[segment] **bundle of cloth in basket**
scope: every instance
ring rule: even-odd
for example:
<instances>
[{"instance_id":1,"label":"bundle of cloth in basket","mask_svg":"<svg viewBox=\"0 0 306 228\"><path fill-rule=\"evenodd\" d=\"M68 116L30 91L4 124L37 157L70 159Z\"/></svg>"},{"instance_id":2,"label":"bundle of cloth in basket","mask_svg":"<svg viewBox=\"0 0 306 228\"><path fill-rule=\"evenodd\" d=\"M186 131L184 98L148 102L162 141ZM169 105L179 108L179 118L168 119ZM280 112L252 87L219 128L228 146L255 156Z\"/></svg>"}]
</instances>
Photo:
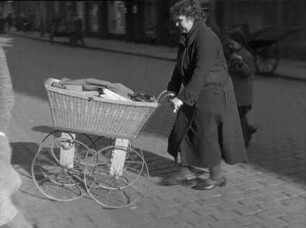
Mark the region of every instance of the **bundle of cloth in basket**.
<instances>
[{"instance_id":1,"label":"bundle of cloth in basket","mask_svg":"<svg viewBox=\"0 0 306 228\"><path fill-rule=\"evenodd\" d=\"M107 81L99 79L92 78L78 79L74 79L65 78L52 82L52 86L59 88L78 91L95 92L97 96L107 99L117 100L124 101L134 101L149 102L153 102L156 100L154 96L152 96L142 93L136 93L131 89L120 83L114 83Z\"/></svg>"}]
</instances>

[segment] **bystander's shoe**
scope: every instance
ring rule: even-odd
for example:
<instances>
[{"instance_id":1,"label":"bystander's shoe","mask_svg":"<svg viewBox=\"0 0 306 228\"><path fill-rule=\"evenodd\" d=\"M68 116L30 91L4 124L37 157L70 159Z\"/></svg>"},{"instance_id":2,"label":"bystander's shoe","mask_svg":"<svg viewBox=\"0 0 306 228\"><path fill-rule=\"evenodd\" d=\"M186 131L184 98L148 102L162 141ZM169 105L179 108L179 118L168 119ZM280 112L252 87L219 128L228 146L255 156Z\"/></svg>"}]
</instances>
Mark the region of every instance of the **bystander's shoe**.
<instances>
[{"instance_id":1,"label":"bystander's shoe","mask_svg":"<svg viewBox=\"0 0 306 228\"><path fill-rule=\"evenodd\" d=\"M249 125L248 128L249 133L252 134L256 133L257 132L257 128L251 125Z\"/></svg>"},{"instance_id":2,"label":"bystander's shoe","mask_svg":"<svg viewBox=\"0 0 306 228\"><path fill-rule=\"evenodd\" d=\"M212 179L203 179L197 178L197 182L192 188L192 189L197 190L208 190L212 189L216 187L222 187L226 185L226 178L227 177L223 176L222 177L216 180Z\"/></svg>"},{"instance_id":3,"label":"bystander's shoe","mask_svg":"<svg viewBox=\"0 0 306 228\"><path fill-rule=\"evenodd\" d=\"M252 138L253 134L255 134L257 132L257 128L256 128L253 126L249 125L247 129L247 132L245 142L245 146L248 147Z\"/></svg>"}]
</instances>

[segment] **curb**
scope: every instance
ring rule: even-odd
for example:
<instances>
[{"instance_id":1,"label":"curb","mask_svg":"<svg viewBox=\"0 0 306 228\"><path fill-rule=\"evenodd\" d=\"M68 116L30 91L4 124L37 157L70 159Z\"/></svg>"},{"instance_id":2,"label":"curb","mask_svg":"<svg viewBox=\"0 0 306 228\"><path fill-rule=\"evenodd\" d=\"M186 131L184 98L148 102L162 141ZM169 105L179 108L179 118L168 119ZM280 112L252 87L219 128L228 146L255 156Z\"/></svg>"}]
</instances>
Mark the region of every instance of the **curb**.
<instances>
[{"instance_id":1,"label":"curb","mask_svg":"<svg viewBox=\"0 0 306 228\"><path fill-rule=\"evenodd\" d=\"M82 48L86 49L104 51L110 52L136 56L148 58L153 59L168 61L175 62L177 58L173 57L170 57L160 56L149 54L144 54L136 52L130 51L120 50L109 48L105 48L94 46L89 46L81 47L83 46L78 46L78 48ZM270 75L266 74L256 74L263 77L288 80L303 82L306 82L306 78L293 77L291 76L285 75L275 72L274 73ZM14 33L9 33L9 34L34 40L46 42L50 42L49 40L32 36L22 34ZM67 42L55 40L52 42L61 44L68 45L68 42Z\"/></svg>"},{"instance_id":2,"label":"curb","mask_svg":"<svg viewBox=\"0 0 306 228\"><path fill-rule=\"evenodd\" d=\"M170 61L176 61L176 59L174 56L173 58L169 57L164 57L152 55L144 54L139 53L130 51L118 50L109 48L105 48L94 46L88 46L88 45L84 47L80 46L77 47L86 49L95 50L107 51L110 52L136 56L148 58L161 60ZM50 41L45 39L39 38L32 36L24 35L16 33L11 33L9 34L13 35L26 38L44 42L50 42ZM67 45L69 45L68 42L63 41L53 40L53 43L57 43Z\"/></svg>"},{"instance_id":3,"label":"curb","mask_svg":"<svg viewBox=\"0 0 306 228\"><path fill-rule=\"evenodd\" d=\"M305 79L303 78L293 77L285 75L283 75L279 73L274 73L271 75L265 74L261 74L257 73L257 75L268 78L280 79L287 80L295 81L300 82L305 82L306 84L306 77Z\"/></svg>"}]
</instances>

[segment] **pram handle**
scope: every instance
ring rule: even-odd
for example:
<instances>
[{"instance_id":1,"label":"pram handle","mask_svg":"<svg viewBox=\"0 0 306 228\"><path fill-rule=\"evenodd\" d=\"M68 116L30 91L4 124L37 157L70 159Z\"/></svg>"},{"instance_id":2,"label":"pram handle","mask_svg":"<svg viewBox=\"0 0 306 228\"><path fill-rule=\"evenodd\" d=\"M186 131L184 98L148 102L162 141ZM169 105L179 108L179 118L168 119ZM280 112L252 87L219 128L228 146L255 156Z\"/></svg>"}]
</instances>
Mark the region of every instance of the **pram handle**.
<instances>
[{"instance_id":1,"label":"pram handle","mask_svg":"<svg viewBox=\"0 0 306 228\"><path fill-rule=\"evenodd\" d=\"M167 90L165 90L161 92L157 98L158 103L162 103L167 97L173 97L176 95L172 92Z\"/></svg>"}]
</instances>

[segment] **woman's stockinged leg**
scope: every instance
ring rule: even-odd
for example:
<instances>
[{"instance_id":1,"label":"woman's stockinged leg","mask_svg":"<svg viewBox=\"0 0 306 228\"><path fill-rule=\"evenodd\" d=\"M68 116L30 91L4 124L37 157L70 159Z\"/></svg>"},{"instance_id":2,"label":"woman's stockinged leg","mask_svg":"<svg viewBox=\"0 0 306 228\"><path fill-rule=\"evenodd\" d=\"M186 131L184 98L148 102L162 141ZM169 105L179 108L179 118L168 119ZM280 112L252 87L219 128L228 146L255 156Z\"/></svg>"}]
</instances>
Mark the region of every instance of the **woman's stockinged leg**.
<instances>
[{"instance_id":1,"label":"woman's stockinged leg","mask_svg":"<svg viewBox=\"0 0 306 228\"><path fill-rule=\"evenodd\" d=\"M221 164L219 164L210 168L210 178L213 180L218 180L223 177L223 176L221 168Z\"/></svg>"},{"instance_id":2,"label":"woman's stockinged leg","mask_svg":"<svg viewBox=\"0 0 306 228\"><path fill-rule=\"evenodd\" d=\"M198 178L197 184L195 186L191 187L196 190L208 190L212 189L217 186L220 187L224 186L226 183L226 179L224 175L222 173L221 167L221 163L219 163L219 164L210 168L209 167L210 173L210 177L207 179L202 179Z\"/></svg>"}]
</instances>

